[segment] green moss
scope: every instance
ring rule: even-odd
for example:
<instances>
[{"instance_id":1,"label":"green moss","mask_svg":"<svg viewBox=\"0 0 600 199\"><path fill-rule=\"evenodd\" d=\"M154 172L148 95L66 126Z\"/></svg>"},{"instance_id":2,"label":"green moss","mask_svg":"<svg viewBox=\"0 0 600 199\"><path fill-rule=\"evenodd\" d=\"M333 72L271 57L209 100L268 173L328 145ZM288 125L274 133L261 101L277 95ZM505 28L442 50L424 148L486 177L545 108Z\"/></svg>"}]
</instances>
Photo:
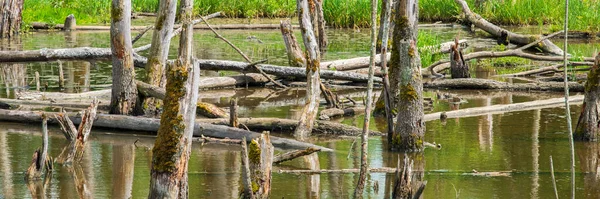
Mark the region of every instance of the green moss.
<instances>
[{"instance_id":1,"label":"green moss","mask_svg":"<svg viewBox=\"0 0 600 199\"><path fill-rule=\"evenodd\" d=\"M261 150L259 145L257 141L252 139L248 147L248 153L250 163L255 164L259 164L260 162L260 158Z\"/></svg>"},{"instance_id":2,"label":"green moss","mask_svg":"<svg viewBox=\"0 0 600 199\"><path fill-rule=\"evenodd\" d=\"M256 182L252 182L251 189L252 187L252 192L254 193L258 192L259 188L259 186Z\"/></svg>"},{"instance_id":3,"label":"green moss","mask_svg":"<svg viewBox=\"0 0 600 199\"><path fill-rule=\"evenodd\" d=\"M165 100L164 111L161 116L161 120L157 138L153 150L153 170L160 172L172 172L176 169L175 161L182 152L181 150L183 147L181 141L185 128L185 124L183 120L183 116L179 112L180 101L186 94L185 84L188 76L188 72L186 68L178 64L177 66L173 67L169 73L169 81L167 82L166 89L167 90Z\"/></svg>"},{"instance_id":4,"label":"green moss","mask_svg":"<svg viewBox=\"0 0 600 199\"><path fill-rule=\"evenodd\" d=\"M400 91L400 100L409 101L418 99L418 95L417 92L411 84L409 83L410 84L403 85L401 86Z\"/></svg>"},{"instance_id":5,"label":"green moss","mask_svg":"<svg viewBox=\"0 0 600 199\"><path fill-rule=\"evenodd\" d=\"M408 18L406 16L402 16L397 19L396 19L395 23L396 21L396 26L401 29L407 28L408 26Z\"/></svg>"},{"instance_id":6,"label":"green moss","mask_svg":"<svg viewBox=\"0 0 600 199\"><path fill-rule=\"evenodd\" d=\"M161 30L165 19L166 19L166 14L160 14L158 18L156 19L157 21L156 20L156 25L155 29L157 30Z\"/></svg>"},{"instance_id":7,"label":"green moss","mask_svg":"<svg viewBox=\"0 0 600 199\"><path fill-rule=\"evenodd\" d=\"M587 93L595 89L599 86L599 83L600 73L598 69L598 66L593 66L591 70L589 72L586 84L585 85L585 92Z\"/></svg>"},{"instance_id":8,"label":"green moss","mask_svg":"<svg viewBox=\"0 0 600 199\"><path fill-rule=\"evenodd\" d=\"M114 19L121 20L122 20L123 15L123 11L122 7L118 6L113 6L111 9L111 14L113 21Z\"/></svg>"}]
</instances>

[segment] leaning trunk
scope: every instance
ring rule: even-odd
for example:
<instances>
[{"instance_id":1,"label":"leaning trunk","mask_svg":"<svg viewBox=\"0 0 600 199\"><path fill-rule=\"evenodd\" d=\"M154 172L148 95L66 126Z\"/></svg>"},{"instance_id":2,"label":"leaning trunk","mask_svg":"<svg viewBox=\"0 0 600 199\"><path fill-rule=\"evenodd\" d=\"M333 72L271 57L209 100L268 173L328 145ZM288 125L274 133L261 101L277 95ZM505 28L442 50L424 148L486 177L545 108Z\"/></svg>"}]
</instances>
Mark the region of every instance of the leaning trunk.
<instances>
[{"instance_id":1,"label":"leaning trunk","mask_svg":"<svg viewBox=\"0 0 600 199\"><path fill-rule=\"evenodd\" d=\"M147 83L148 83L154 86L164 87L166 83L165 68L169 50L171 37L174 25L177 0L162 0L160 2L158 14L153 33L152 42L146 67L147 77ZM161 105L162 101L154 98L145 98L143 104L145 115L156 115L158 112L156 107Z\"/></svg>"},{"instance_id":2,"label":"leaning trunk","mask_svg":"<svg viewBox=\"0 0 600 199\"><path fill-rule=\"evenodd\" d=\"M151 170L151 177L149 198L188 198L188 187L187 178L188 162L191 151L191 144L198 96L199 72L199 65L196 63L192 63L192 38L193 34L192 19L193 0L183 0L181 3L181 14L180 19L183 23L183 30L181 38L178 58L175 64L169 68L168 78L166 88L167 92L164 102L164 111L161 117L159 132L153 150L153 158Z\"/></svg>"},{"instance_id":3,"label":"leaning trunk","mask_svg":"<svg viewBox=\"0 0 600 199\"><path fill-rule=\"evenodd\" d=\"M21 16L23 8L23 0L3 0L0 5L0 38L10 38L18 34L21 27L22 18Z\"/></svg>"},{"instance_id":4,"label":"leaning trunk","mask_svg":"<svg viewBox=\"0 0 600 199\"><path fill-rule=\"evenodd\" d=\"M112 88L111 103L110 114L123 114L127 115L132 114L136 105L138 100L137 91L135 83L135 75L133 61L133 53L131 39L131 33L130 29L131 23L131 0L112 0L111 19L112 17L111 30L112 70L113 81Z\"/></svg>"},{"instance_id":5,"label":"leaning trunk","mask_svg":"<svg viewBox=\"0 0 600 199\"><path fill-rule=\"evenodd\" d=\"M600 133L600 129L598 125L597 125L600 120L600 64L600 53L596 57L594 65L590 70L588 74L588 79L585 86L585 95L584 100L583 109L576 128L576 133L577 137L587 141L596 141ZM578 131L577 127L579 127L581 123L583 127L582 131Z\"/></svg>"},{"instance_id":6,"label":"leaning trunk","mask_svg":"<svg viewBox=\"0 0 600 199\"><path fill-rule=\"evenodd\" d=\"M307 92L307 101L305 107L303 108L299 123L294 133L295 137L303 139L309 135L314 125L319 105L320 89L320 79L319 75L320 71L320 57L319 48L313 29L309 12L308 0L297 0L297 6L304 44L308 55L306 60Z\"/></svg>"},{"instance_id":7,"label":"leaning trunk","mask_svg":"<svg viewBox=\"0 0 600 199\"><path fill-rule=\"evenodd\" d=\"M388 139L392 139L391 150L423 150L423 138L425 128L423 118L423 105L421 71L421 63L416 43L418 31L417 27L418 21L418 0L402 0L397 3L396 22L390 65L391 83L391 95L396 103L397 115L397 124L393 135Z\"/></svg>"}]
</instances>

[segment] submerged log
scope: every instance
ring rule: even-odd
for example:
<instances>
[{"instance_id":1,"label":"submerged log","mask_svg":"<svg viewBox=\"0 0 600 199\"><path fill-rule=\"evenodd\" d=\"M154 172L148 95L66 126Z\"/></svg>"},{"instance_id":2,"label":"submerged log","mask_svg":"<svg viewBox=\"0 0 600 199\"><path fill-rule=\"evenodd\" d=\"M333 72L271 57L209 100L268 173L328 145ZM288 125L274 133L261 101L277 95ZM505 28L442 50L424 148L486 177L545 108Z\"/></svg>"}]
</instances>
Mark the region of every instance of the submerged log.
<instances>
[{"instance_id":1,"label":"submerged log","mask_svg":"<svg viewBox=\"0 0 600 199\"><path fill-rule=\"evenodd\" d=\"M98 127L136 131L140 131L157 132L160 124L160 119L130 116L121 115L97 114L93 126ZM197 120L194 127L194 136L199 137L202 135L210 137L222 138L239 139L245 137L249 139L257 138L261 135L255 132L224 126L228 124L228 119L222 119L225 125L218 125L207 123L202 123L206 120ZM29 123L42 122L40 112L26 111L6 110L0 109L0 121L21 122ZM304 149L310 147L321 149L323 151L333 151L332 149L290 139L282 138L271 136L271 141L274 146L285 149ZM81 116L70 112L69 117L73 122L76 125L81 123ZM56 123L56 120L50 119L49 123ZM243 118L239 123L243 123ZM222 120L220 119L211 119L214 120ZM296 122L295 120L290 120Z\"/></svg>"},{"instance_id":2,"label":"submerged log","mask_svg":"<svg viewBox=\"0 0 600 199\"><path fill-rule=\"evenodd\" d=\"M443 114L447 118L453 118L470 117L482 115L493 114L499 114L508 112L519 111L524 111L537 109L557 107L564 106L564 97L556 98L543 100L539 100L528 102L509 104L502 104L484 107L470 108L459 110L444 112L431 113L424 116L424 121L430 121L439 119ZM569 101L571 105L580 104L583 102L584 96L582 95L578 95L569 97Z\"/></svg>"},{"instance_id":3,"label":"submerged log","mask_svg":"<svg viewBox=\"0 0 600 199\"><path fill-rule=\"evenodd\" d=\"M439 88L450 89L492 89L501 90L524 91L529 91L533 90L542 91L551 91L562 92L564 89L564 83L552 82L524 83L514 84L487 79L482 79L470 78L468 79L450 79L436 80L424 83L423 86L425 88L434 88L441 89ZM584 86L578 83L572 82L569 85L570 90L575 92L579 92L584 91Z\"/></svg>"},{"instance_id":4,"label":"submerged log","mask_svg":"<svg viewBox=\"0 0 600 199\"><path fill-rule=\"evenodd\" d=\"M278 155L273 158L273 164L278 164L287 161L295 159L295 158L304 156L309 155L316 152L320 151L319 149L311 148L306 148L308 149L301 150L297 150L291 151Z\"/></svg>"}]
</instances>

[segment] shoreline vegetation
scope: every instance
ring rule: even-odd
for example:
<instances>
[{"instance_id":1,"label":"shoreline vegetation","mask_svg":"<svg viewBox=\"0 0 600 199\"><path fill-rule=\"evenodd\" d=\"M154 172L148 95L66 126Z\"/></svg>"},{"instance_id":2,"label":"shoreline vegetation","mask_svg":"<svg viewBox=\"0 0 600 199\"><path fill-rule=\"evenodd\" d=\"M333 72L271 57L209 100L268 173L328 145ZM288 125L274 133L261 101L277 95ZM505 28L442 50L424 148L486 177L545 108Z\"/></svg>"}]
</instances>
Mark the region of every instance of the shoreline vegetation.
<instances>
[{"instance_id":1,"label":"shoreline vegetation","mask_svg":"<svg viewBox=\"0 0 600 199\"><path fill-rule=\"evenodd\" d=\"M492 23L500 25L550 25L552 30L560 28L563 21L562 17L565 7L553 5L564 5L564 0L489 0L479 5L475 5L475 0L466 0L474 11ZM52 24L58 24L63 23L65 17L70 14L74 14L77 19L77 24L88 25L110 24L110 1L84 0L69 1L55 0L29 0L24 2L23 16L24 28L28 28L34 22L42 22ZM237 18L272 18L291 17L295 16L295 0L194 0L194 15L204 15L221 11L226 17ZM370 0L324 0L324 16L328 26L335 28L363 28L369 26L370 12ZM597 22L600 18L600 0L571 1L569 26L571 30L591 32L600 32L600 26ZM424 22L457 22L461 11L458 4L453 0L421 0L419 4L420 8L420 20ZM132 0L134 12L155 12L158 7L158 0Z\"/></svg>"}]
</instances>

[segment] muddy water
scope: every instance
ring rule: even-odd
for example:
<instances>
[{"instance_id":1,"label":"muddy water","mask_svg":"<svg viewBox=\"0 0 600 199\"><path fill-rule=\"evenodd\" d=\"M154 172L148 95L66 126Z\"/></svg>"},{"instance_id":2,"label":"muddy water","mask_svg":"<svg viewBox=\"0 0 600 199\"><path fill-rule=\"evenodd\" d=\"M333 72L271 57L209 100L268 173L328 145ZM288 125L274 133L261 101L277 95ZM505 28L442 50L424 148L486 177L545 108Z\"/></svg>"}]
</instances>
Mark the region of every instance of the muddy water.
<instances>
[{"instance_id":1,"label":"muddy water","mask_svg":"<svg viewBox=\"0 0 600 199\"><path fill-rule=\"evenodd\" d=\"M442 150L427 149L423 155L417 157L416 170L424 172L424 180L428 181L423 198L553 198L548 156L553 156L559 194L567 198L570 188L569 175L569 145L566 134L563 108L546 109L455 119L427 122L426 141L442 144ZM33 196L23 178L33 152L41 143L40 124L23 124L0 122L0 198L30 198L41 194L51 198L73 198L89 196L97 198L146 198L148 193L152 140L148 132L124 132L107 129L94 129L83 159L79 165L69 169L58 165L43 193L38 191ZM240 188L240 147L194 143L189 168L190 198L237 198ZM201 91L201 100L225 107L232 96L239 99L241 117L262 117L297 118L305 93L301 88L278 91L266 88ZM272 198L349 198L353 192L357 177L352 174L293 175L274 172L273 177ZM332 153L321 153L275 166L274 171L281 169L335 169L358 168L360 149L353 139L318 138L312 142L336 150ZM3 49L28 49L88 46L109 48L107 32L78 32L65 34L55 33L36 33L23 37L20 42L2 44ZM230 31L221 33L238 45L254 59L268 59L269 63L286 65L286 57L279 31ZM561 96L557 93L518 93L475 91L437 91L443 93L448 92L462 97L467 103L455 105L436 99L430 112L522 102ZM577 198L596 198L600 197L598 167L600 145L593 143L576 143ZM64 62L66 92L80 92L103 88L110 83L110 66L106 63ZM32 75L38 70L43 81L48 82L48 90L56 91L58 62L9 66L19 70L14 81L1 85L0 97L12 96L16 89L33 89ZM354 30L333 30L329 32L331 47L324 59L330 60L367 55L368 34ZM196 31L196 57L206 59L218 59L243 60L234 51L205 31ZM369 161L372 167L395 167L399 153L387 152L385 138L373 137L369 141ZM389 198L391 194L390 185L394 175L375 173L370 176L366 193L371 198ZM50 154L56 157L67 143L58 128L54 126L50 128ZM466 37L476 37L460 29L437 28L427 29L446 41L459 32ZM359 127L363 126L363 115L341 118L335 120ZM359 90L340 90L339 93L360 101L365 93ZM495 43L492 39L475 38L478 42L474 45L486 49ZM477 71L476 77L492 77L495 71ZM373 119L372 129L384 130L380 119ZM481 172L506 172L510 175L481 176ZM597 48L597 44L577 44L587 51ZM205 76L227 75L231 72L204 72ZM435 99L436 91L429 90L424 94ZM573 118L577 118L579 106L573 105ZM137 45L146 44L150 37L146 36ZM377 183L378 191L372 188Z\"/></svg>"}]
</instances>

